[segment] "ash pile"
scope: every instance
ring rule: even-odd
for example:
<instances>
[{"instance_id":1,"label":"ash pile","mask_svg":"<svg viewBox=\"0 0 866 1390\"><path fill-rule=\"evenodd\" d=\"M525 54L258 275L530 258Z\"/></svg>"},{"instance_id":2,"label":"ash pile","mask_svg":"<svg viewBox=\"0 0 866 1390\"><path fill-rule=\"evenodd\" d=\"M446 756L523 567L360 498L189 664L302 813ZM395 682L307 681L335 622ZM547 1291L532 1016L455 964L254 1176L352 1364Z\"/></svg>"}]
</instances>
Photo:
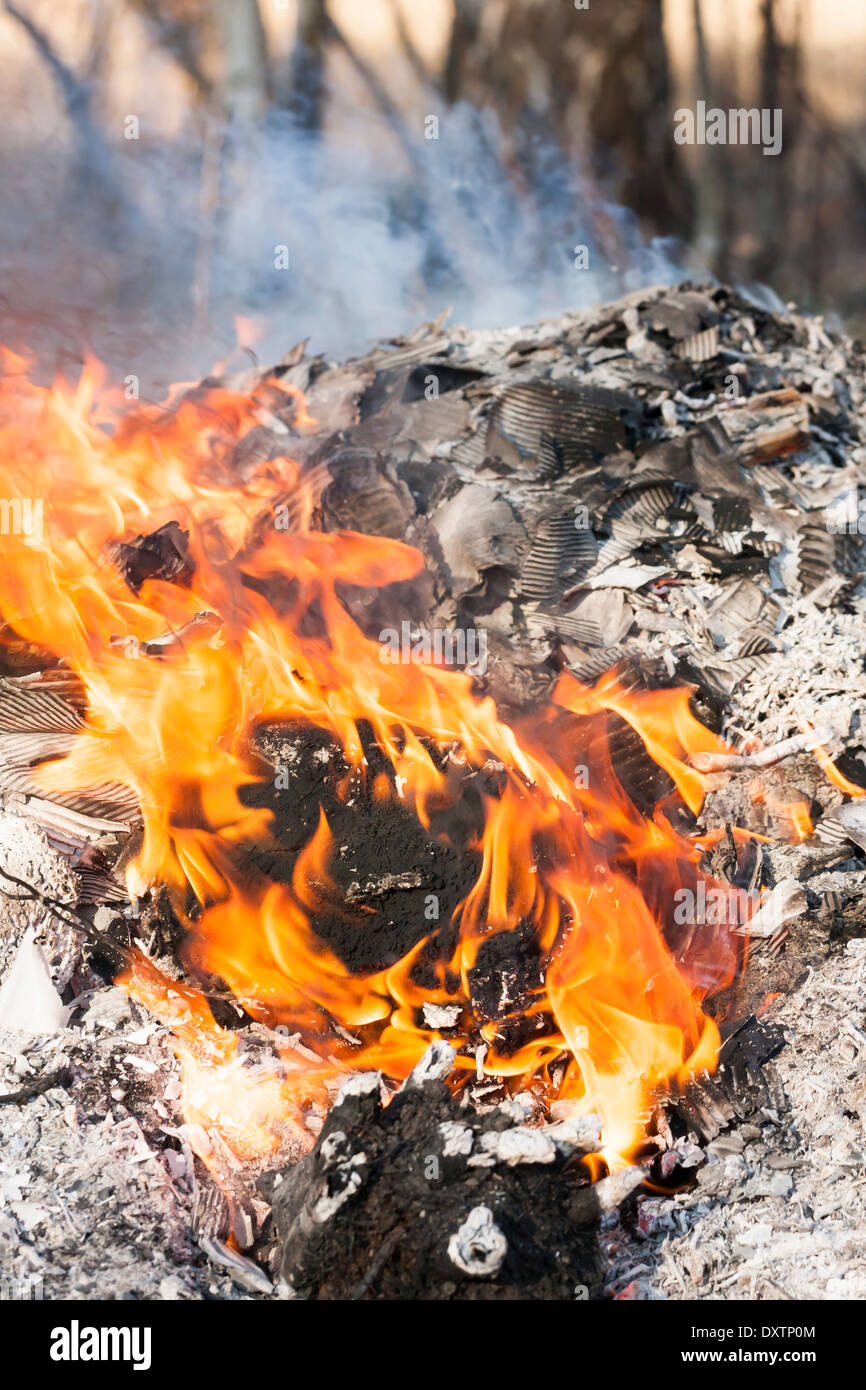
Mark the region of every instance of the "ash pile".
<instances>
[{"instance_id":1,"label":"ash pile","mask_svg":"<svg viewBox=\"0 0 866 1390\"><path fill-rule=\"evenodd\" d=\"M866 781L863 721L866 681L858 491L865 462L863 349L818 321L768 309L721 287L643 290L613 305L526 328L474 333L437 323L343 365L292 350L275 372L305 392L318 432L296 433L294 405L267 415L237 450L238 475L289 451L323 484L315 525L401 539L421 549L428 565L420 579L375 591L344 585L340 596L367 634L483 633L465 665L506 714L536 707L564 669L589 683L617 664L636 685L693 685L695 711L733 745L698 818L682 828L719 832L703 867L739 890L767 889L775 906L753 944L747 975L719 1005L728 1018L721 1071L659 1101L647 1162L654 1182L687 1191L639 1198L630 1174L588 1186L582 1155L594 1146L585 1122L510 1101L494 1081L461 1105L433 1066L383 1105L380 1079L358 1078L330 1112L287 1137L281 1165L268 1175L228 1165L231 1212L188 1142L170 1037L111 983L131 939L179 976L176 932L158 904L129 904L120 872L139 825L135 800L116 786L50 799L33 784L32 767L68 750L83 722L82 690L71 673L10 645L8 674L0 682L0 979L0 1244L8 1277L61 1298L490 1297L725 1296L763 1278L797 1297L803 1270L825 1296L863 1296L866 1255L844 1214L860 1210L852 1176L863 1164L866 984L860 942L866 874L866 821L857 798L826 778L811 750L820 743L854 784ZM361 860L345 895L379 912L370 967L412 944L394 936L419 885L416 837L393 831L385 876ZM611 756L623 786L646 814L674 788L626 724L610 715ZM259 752L306 768L298 825L312 829L326 778L310 736L261 729ZM184 534L166 527L118 556L131 576L184 574ZM242 1033L252 1054L270 1041L227 1006L219 1020ZM805 804L815 833L789 844L791 800ZM784 1231L791 1270L768 1272L775 1231ZM251 389L266 373L253 369L225 384ZM459 866L443 862L442 874L462 896ZM753 798L755 767L773 795ZM814 1224L842 1223L816 1240ZM693 1253L706 1230L707 1257Z\"/></svg>"},{"instance_id":2,"label":"ash pile","mask_svg":"<svg viewBox=\"0 0 866 1390\"><path fill-rule=\"evenodd\" d=\"M402 600L419 628L483 628L489 639L488 687L507 705L545 692L561 666L590 681L622 659L657 660L670 678L695 682L709 701L732 702L727 721L772 743L798 729L794 700L821 706L839 730L859 716L862 681L832 699L846 653L823 650L856 639L853 603L861 560L857 495L864 468L864 358L860 346L795 313L771 313L725 289L646 290L609 306L525 329L473 333L432 325L395 346L339 367L305 359L284 368L326 430L299 450L328 468L333 480L322 495L322 526L405 538L428 557L428 578ZM794 645L809 652L796 693L784 654ZM767 682L785 673L788 686L767 699ZM370 603L368 632L388 617ZM357 617L369 596L359 594L352 607Z\"/></svg>"}]
</instances>

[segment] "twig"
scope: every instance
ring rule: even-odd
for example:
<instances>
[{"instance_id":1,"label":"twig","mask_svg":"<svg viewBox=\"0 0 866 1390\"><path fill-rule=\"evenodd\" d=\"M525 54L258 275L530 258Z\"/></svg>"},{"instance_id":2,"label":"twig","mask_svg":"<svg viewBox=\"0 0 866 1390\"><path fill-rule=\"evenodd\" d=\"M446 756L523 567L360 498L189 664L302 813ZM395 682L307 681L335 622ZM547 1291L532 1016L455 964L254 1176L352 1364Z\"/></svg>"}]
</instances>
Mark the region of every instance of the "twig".
<instances>
[{"instance_id":1,"label":"twig","mask_svg":"<svg viewBox=\"0 0 866 1390\"><path fill-rule=\"evenodd\" d=\"M690 759L691 764L700 772L732 771L770 767L795 754L810 751L830 741L835 733L830 727L821 727L802 734L793 736L776 744L753 753L740 754L703 752L693 754Z\"/></svg>"},{"instance_id":2,"label":"twig","mask_svg":"<svg viewBox=\"0 0 866 1390\"><path fill-rule=\"evenodd\" d=\"M3 894L15 901L38 901L44 905L68 927L91 941L115 952L130 966L133 961L133 955L129 948L123 946L108 935L98 930L67 905L60 903L26 881L12 874L4 868L0 867L0 877L25 891L21 895Z\"/></svg>"}]
</instances>

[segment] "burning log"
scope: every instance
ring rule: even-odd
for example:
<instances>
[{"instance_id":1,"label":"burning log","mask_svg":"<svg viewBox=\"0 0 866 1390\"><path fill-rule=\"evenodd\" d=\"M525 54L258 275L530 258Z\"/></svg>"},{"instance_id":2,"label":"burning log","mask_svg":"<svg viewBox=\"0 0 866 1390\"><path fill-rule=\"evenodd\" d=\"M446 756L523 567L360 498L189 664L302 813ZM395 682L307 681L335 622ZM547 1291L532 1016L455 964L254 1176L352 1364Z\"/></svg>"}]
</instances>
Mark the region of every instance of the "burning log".
<instances>
[{"instance_id":1,"label":"burning log","mask_svg":"<svg viewBox=\"0 0 866 1390\"><path fill-rule=\"evenodd\" d=\"M416 1069L411 1081L383 1107L380 1076L357 1076L345 1084L311 1155L268 1182L282 1251L280 1272L296 1296L323 1298L475 1299L592 1297L598 1294L601 1263L597 1239L599 1215L616 1207L642 1180L641 1170L621 1173L592 1187L574 1161L598 1147L599 1127L593 1117L532 1128L525 1123L532 1110L512 1100L482 1116L456 1104L441 1075L453 1065L454 1053L445 1045L436 1043Z\"/></svg>"}]
</instances>

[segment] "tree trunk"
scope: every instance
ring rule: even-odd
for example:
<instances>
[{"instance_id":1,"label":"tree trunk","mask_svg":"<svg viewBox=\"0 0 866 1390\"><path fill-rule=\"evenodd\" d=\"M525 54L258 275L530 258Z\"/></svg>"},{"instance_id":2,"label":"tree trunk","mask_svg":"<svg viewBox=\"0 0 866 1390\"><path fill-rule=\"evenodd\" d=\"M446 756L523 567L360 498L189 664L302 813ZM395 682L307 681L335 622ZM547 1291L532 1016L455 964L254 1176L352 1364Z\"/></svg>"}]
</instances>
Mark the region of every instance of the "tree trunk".
<instances>
[{"instance_id":1,"label":"tree trunk","mask_svg":"<svg viewBox=\"0 0 866 1390\"><path fill-rule=\"evenodd\" d=\"M221 62L220 95L230 122L254 122L266 114L270 90L267 44L257 0L219 0L216 8Z\"/></svg>"},{"instance_id":2,"label":"tree trunk","mask_svg":"<svg viewBox=\"0 0 866 1390\"><path fill-rule=\"evenodd\" d=\"M299 125L311 134L320 135L324 120L325 96L325 51L328 23L326 0L298 0L298 18L295 44L291 61L291 86L289 105L296 115Z\"/></svg>"}]
</instances>

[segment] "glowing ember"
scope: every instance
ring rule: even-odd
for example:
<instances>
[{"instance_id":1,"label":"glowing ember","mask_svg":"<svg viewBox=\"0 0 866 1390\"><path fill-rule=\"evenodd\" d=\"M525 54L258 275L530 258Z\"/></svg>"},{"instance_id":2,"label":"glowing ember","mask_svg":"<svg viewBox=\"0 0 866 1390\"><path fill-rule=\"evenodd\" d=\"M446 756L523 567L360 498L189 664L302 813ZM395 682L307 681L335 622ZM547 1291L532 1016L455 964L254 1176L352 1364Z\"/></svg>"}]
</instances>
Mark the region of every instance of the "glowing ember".
<instances>
[{"instance_id":1,"label":"glowing ember","mask_svg":"<svg viewBox=\"0 0 866 1390\"><path fill-rule=\"evenodd\" d=\"M89 719L70 754L38 770L45 791L71 791L115 781L133 789L140 803L145 835L126 879L134 897L161 881L190 932L189 967L221 978L252 1017L299 1032L320 1063L286 1052L281 1073L253 1074L242 1064L235 1035L218 1027L204 997L165 978L142 957L123 980L129 991L173 1029L182 1062L186 1119L218 1130L239 1159L266 1157L327 1081L346 1069L377 1067L394 1079L405 1076L437 1032L424 1021L423 1004L460 1005L461 1073L476 1072L479 1035L488 1044L482 1067L518 1089L539 1076L552 1098L551 1064L565 1049L572 1059L559 1081L561 1095L602 1116L608 1158L626 1158L638 1145L654 1086L714 1065L719 1038L700 1001L733 978L742 946L722 927L700 924L675 956L670 943L673 893L696 880L700 847L675 832L660 806L651 820L638 813L603 755L588 787L572 774L581 752L614 715L631 725L693 812L700 808L707 782L687 759L725 746L691 716L686 690L629 693L612 673L590 690L563 676L548 708L526 723L504 724L491 699L476 696L470 676L434 666L385 664L336 596L340 582L373 587L414 577L424 565L420 553L397 541L308 529L316 496L289 457L264 463L242 484L231 467L237 443L286 397L276 379L244 397L219 388L178 395L170 407L128 407L101 387L100 368L89 362L77 387L33 385L24 361L6 352L0 394L0 465L4 497L44 502L43 533L8 537L0 552L0 614L15 634L64 658L86 687ZM269 838L269 817L245 805L239 791L265 775L250 746L257 721L300 720L339 740L355 778L367 777L358 723L365 720L389 760L402 797L424 825L459 793L445 753L479 769L492 757L503 766L499 794L486 799L478 881L457 909L447 952L437 944L436 986L418 984L416 965L430 943L422 942L388 971L353 976L316 934L316 919L330 882L331 834L324 814L288 885L252 878L242 847ZM539 960L539 982L522 1011L538 1024L516 1050L502 1047L496 1022L473 1019L469 976L484 942L520 928ZM185 586L148 577L135 592L108 557L110 546L170 523L188 530L193 572ZM158 660L142 654L142 645L181 628L190 638L166 645ZM277 529L273 509L289 498L293 530ZM298 397L295 429L316 428ZM381 773L372 788L379 799L396 793ZM335 1024L362 1038L361 1047L348 1046ZM202 612L216 617L201 627L186 627Z\"/></svg>"}]
</instances>

